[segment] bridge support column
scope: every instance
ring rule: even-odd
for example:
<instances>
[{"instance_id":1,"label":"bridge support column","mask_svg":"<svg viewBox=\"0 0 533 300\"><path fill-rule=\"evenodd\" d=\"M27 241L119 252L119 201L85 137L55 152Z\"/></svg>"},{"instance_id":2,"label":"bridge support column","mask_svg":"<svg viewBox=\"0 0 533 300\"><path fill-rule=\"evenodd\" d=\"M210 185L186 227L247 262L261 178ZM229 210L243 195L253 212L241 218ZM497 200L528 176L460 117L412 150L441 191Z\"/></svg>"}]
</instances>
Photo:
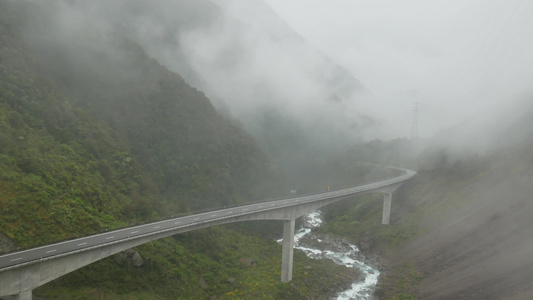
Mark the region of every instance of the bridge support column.
<instances>
[{"instance_id":1,"label":"bridge support column","mask_svg":"<svg viewBox=\"0 0 533 300\"><path fill-rule=\"evenodd\" d=\"M19 300L32 300L32 291L30 288L29 290L25 290L20 293L17 295L16 295L14 299Z\"/></svg>"},{"instance_id":2,"label":"bridge support column","mask_svg":"<svg viewBox=\"0 0 533 300\"><path fill-rule=\"evenodd\" d=\"M38 265L33 265L26 269L22 270L14 270L20 272L18 277L20 278L19 285L19 290L17 295L15 295L14 299L21 300L32 300L32 289L39 286L39 269Z\"/></svg>"},{"instance_id":3,"label":"bridge support column","mask_svg":"<svg viewBox=\"0 0 533 300\"><path fill-rule=\"evenodd\" d=\"M387 225L389 225L390 221L391 204L392 198L392 193L385 193L384 196L383 210L382 217L382 224Z\"/></svg>"},{"instance_id":4,"label":"bridge support column","mask_svg":"<svg viewBox=\"0 0 533 300\"><path fill-rule=\"evenodd\" d=\"M292 280L293 262L294 242L295 222L295 218L290 220L284 220L283 232L282 253L281 276L281 282L288 282Z\"/></svg>"}]
</instances>

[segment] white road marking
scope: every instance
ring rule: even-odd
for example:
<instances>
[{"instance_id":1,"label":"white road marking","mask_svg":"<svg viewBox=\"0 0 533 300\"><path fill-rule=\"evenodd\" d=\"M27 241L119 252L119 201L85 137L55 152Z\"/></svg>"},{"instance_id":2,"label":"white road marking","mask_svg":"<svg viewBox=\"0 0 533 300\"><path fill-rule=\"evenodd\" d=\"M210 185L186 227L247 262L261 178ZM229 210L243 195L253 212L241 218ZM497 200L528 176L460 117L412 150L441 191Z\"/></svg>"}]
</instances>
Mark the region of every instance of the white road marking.
<instances>
[{"instance_id":1,"label":"white road marking","mask_svg":"<svg viewBox=\"0 0 533 300\"><path fill-rule=\"evenodd\" d=\"M78 244L78 246L86 245L88 243L86 242Z\"/></svg>"},{"instance_id":2,"label":"white road marking","mask_svg":"<svg viewBox=\"0 0 533 300\"><path fill-rule=\"evenodd\" d=\"M199 218L195 218L194 221L199 220Z\"/></svg>"},{"instance_id":3,"label":"white road marking","mask_svg":"<svg viewBox=\"0 0 533 300\"><path fill-rule=\"evenodd\" d=\"M132 231L134 232L130 232L130 234L134 234L140 232L138 231Z\"/></svg>"},{"instance_id":4,"label":"white road marking","mask_svg":"<svg viewBox=\"0 0 533 300\"><path fill-rule=\"evenodd\" d=\"M153 229L157 229L161 227L159 226L154 226Z\"/></svg>"},{"instance_id":5,"label":"white road marking","mask_svg":"<svg viewBox=\"0 0 533 300\"><path fill-rule=\"evenodd\" d=\"M111 239L115 237L113 236L109 236L111 237L106 237L106 239Z\"/></svg>"},{"instance_id":6,"label":"white road marking","mask_svg":"<svg viewBox=\"0 0 533 300\"><path fill-rule=\"evenodd\" d=\"M46 251L46 253L52 253L56 251L57 250L48 250L50 251Z\"/></svg>"},{"instance_id":7,"label":"white road marking","mask_svg":"<svg viewBox=\"0 0 533 300\"><path fill-rule=\"evenodd\" d=\"M180 224L181 222L182 221L178 222L175 222L175 224Z\"/></svg>"},{"instance_id":8,"label":"white road marking","mask_svg":"<svg viewBox=\"0 0 533 300\"><path fill-rule=\"evenodd\" d=\"M212 215L210 216L212 217L216 217L218 215L214 214Z\"/></svg>"},{"instance_id":9,"label":"white road marking","mask_svg":"<svg viewBox=\"0 0 533 300\"><path fill-rule=\"evenodd\" d=\"M230 211L229 213L228 211L228 214L232 214L233 212L234 211Z\"/></svg>"},{"instance_id":10,"label":"white road marking","mask_svg":"<svg viewBox=\"0 0 533 300\"><path fill-rule=\"evenodd\" d=\"M21 260L23 258L21 257L18 258L10 260L13 261Z\"/></svg>"}]
</instances>

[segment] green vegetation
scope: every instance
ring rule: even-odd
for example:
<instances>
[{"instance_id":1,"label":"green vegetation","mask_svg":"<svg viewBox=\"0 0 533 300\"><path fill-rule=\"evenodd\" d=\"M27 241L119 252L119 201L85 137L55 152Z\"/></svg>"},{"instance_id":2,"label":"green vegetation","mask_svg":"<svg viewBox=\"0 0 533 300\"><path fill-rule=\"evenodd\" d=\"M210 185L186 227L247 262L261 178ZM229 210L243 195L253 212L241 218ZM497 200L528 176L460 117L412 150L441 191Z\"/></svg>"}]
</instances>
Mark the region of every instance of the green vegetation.
<instances>
[{"instance_id":1,"label":"green vegetation","mask_svg":"<svg viewBox=\"0 0 533 300\"><path fill-rule=\"evenodd\" d=\"M388 252L424 231L422 216L430 216L436 224L476 195L467 192L468 186L494 168L503 166L488 163L486 158L475 156L463 161L452 160L443 153L434 150L418 156L421 145L402 139L388 142L376 141L356 147L343 155L301 170L309 176L287 184L286 178L261 151L255 141L233 121L218 114L204 94L148 56L140 46L113 31L67 30L58 21L58 2L0 1L0 240L8 239L17 247L25 248L181 214L284 195L293 187L304 193L341 188L396 174L395 170L382 168L375 165L415 166L417 156L422 167L421 175L395 192L391 227L381 226L382 196L368 195L343 201L323 210L328 222L319 231L347 237L364 251ZM356 277L353 271L326 261L308 259L298 250L295 254L294 279L289 285L280 283L280 246L272 240L272 233L282 233L277 222L216 227L160 240L136 248L144 260L143 266L118 265L112 257L83 268L38 289L35 294L44 298L103 299L200 299L216 296L222 299L293 299L324 298ZM392 267L383 276L378 294L391 299L416 299L416 285L423 279L416 265L402 264ZM284 124L273 118L264 121L276 132L283 132L285 138L271 137L294 148L306 146L298 138L298 130L284 133ZM520 160L508 160L507 168L517 176L527 172L529 165ZM277 153L279 144L270 144L270 153ZM300 158L305 159L316 154L311 150ZM280 161L293 161L293 157L280 157ZM531 147L522 150L530 154Z\"/></svg>"},{"instance_id":2,"label":"green vegetation","mask_svg":"<svg viewBox=\"0 0 533 300\"><path fill-rule=\"evenodd\" d=\"M423 279L423 275L416 269L414 265L405 263L395 267L393 272L392 272L386 276L381 276L379 285L376 291L376 295L382 299L403 300L413 300L418 299L416 296L416 288L419 283Z\"/></svg>"},{"instance_id":3,"label":"green vegetation","mask_svg":"<svg viewBox=\"0 0 533 300\"><path fill-rule=\"evenodd\" d=\"M202 92L190 87L179 75L172 73L145 54L142 48L120 35L81 29L74 34L58 23L58 2L0 1L0 240L10 240L2 248L31 247L176 215L284 195L289 191L285 178L262 152L251 137L232 121L219 115ZM270 238L280 225L262 223L219 227L189 233L143 245L136 249L144 260L143 266L118 265L112 257L82 268L36 290L35 294L46 299L66 298L73 299L200 299L215 295L223 299L302 299L328 296L341 286L348 286L355 272L328 261L312 260L296 250L293 283L280 284L281 247Z\"/></svg>"},{"instance_id":4,"label":"green vegetation","mask_svg":"<svg viewBox=\"0 0 533 300\"><path fill-rule=\"evenodd\" d=\"M5 47L0 54L2 61L0 68L0 165L1 171L0 175L2 218L1 218L3 233L14 240L21 247L26 247L94 232L106 228L118 227L124 221L122 209L132 203L128 195L136 193L142 195L147 182L143 180L139 167L126 152L117 146L105 125L94 122L83 111L71 108L65 100L44 85L37 84L30 74L22 72L6 64L12 61L14 56L19 60L24 59L19 52ZM100 154L96 155L89 152L89 143L97 143Z\"/></svg>"},{"instance_id":5,"label":"green vegetation","mask_svg":"<svg viewBox=\"0 0 533 300\"><path fill-rule=\"evenodd\" d=\"M307 299L307 295L322 295L328 287L337 287L341 285L349 285L354 275L352 270L321 260L314 260L306 257L302 252L295 251L294 279L291 283L285 284L280 282L281 246L272 240L266 240L238 227L215 227L156 241L136 248L144 260L144 266L136 268L128 264L118 268L113 258L109 258L83 268L35 291L36 296L52 299L60 296L76 299L92 299L97 295L102 299L142 299L148 298L175 299L204 299L214 296L224 299Z\"/></svg>"},{"instance_id":6,"label":"green vegetation","mask_svg":"<svg viewBox=\"0 0 533 300\"><path fill-rule=\"evenodd\" d=\"M27 247L93 233L103 230L194 211L258 200L287 191L283 178L259 149L252 138L241 129L217 114L204 94L187 85L179 75L171 73L145 54L140 47L118 36L102 41L95 36L64 37L61 32L44 40L23 38L20 34L28 29L40 37L42 26L54 29L54 6L3 1L0 16L0 47L0 182L3 192L0 196L2 233L15 241L18 246ZM87 61L87 57L99 57L93 61Z\"/></svg>"},{"instance_id":7,"label":"green vegetation","mask_svg":"<svg viewBox=\"0 0 533 300\"><path fill-rule=\"evenodd\" d=\"M383 203L383 196L375 194L360 196L355 199L349 199L324 209L327 223L318 230L323 233L333 233L347 238L357 244L365 251L372 250L376 250L382 247L394 247L399 243L415 235L418 231L418 223L419 219L415 216L394 222L394 226L384 226L381 224ZM400 197L395 194L394 205L399 206Z\"/></svg>"},{"instance_id":8,"label":"green vegetation","mask_svg":"<svg viewBox=\"0 0 533 300\"><path fill-rule=\"evenodd\" d=\"M327 260L316 260L308 258L303 252L295 251L293 281L288 284L280 283L281 246L273 241L249 232L247 226L233 227L222 226L179 235L140 246L136 249L144 259L144 266L134 267L130 265L118 266L113 257L100 261L78 270L34 291L34 295L47 299L63 298L76 299L155 299L205 299L215 295L221 299L307 299L310 294L320 297L333 294L338 290L348 287L357 275L356 271L335 264Z\"/></svg>"}]
</instances>

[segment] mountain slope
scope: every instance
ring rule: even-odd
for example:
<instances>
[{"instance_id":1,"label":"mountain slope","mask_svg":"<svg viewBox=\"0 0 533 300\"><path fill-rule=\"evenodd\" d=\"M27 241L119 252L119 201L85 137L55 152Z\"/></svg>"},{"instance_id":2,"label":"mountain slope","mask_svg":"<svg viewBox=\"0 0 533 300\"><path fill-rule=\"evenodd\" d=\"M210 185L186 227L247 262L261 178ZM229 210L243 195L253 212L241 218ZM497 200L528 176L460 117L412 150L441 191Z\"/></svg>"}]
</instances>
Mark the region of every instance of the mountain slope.
<instances>
[{"instance_id":1,"label":"mountain slope","mask_svg":"<svg viewBox=\"0 0 533 300\"><path fill-rule=\"evenodd\" d=\"M411 205L422 205L433 208L433 212L422 219L423 229L419 235L401 247L398 256L403 260L412 260L420 269L425 277L420 284L420 298L447 299L467 298L476 299L530 299L533 295L533 264L530 259L530 254L533 250L533 241L530 230L533 225L533 203L530 196L533 191L531 184L533 177L533 145L530 140L522 140L517 143L504 146L500 145L502 149L484 157L472 157L454 161L443 162L431 170L419 172L420 179L415 182L411 196ZM526 118L524 124L529 125L531 120Z\"/></svg>"},{"instance_id":2,"label":"mountain slope","mask_svg":"<svg viewBox=\"0 0 533 300\"><path fill-rule=\"evenodd\" d=\"M187 82L201 89L213 102L218 110L239 120L271 157L280 161L288 169L302 165L307 158L317 160L327 154L341 150L361 139L363 130L367 127L376 125L376 121L361 114L358 108L364 98L366 91L363 85L346 70L309 45L261 1L200 1L180 0L149 3L142 1L93 1L86 3L79 1L61 10L70 26L73 18L84 27L98 26L115 30L142 46L145 51L172 71L181 74ZM279 120L283 127L265 126L270 119ZM284 147L286 139L292 140L294 147Z\"/></svg>"},{"instance_id":3,"label":"mountain slope","mask_svg":"<svg viewBox=\"0 0 533 300\"><path fill-rule=\"evenodd\" d=\"M171 72L146 55L139 46L118 34L104 36L93 30L86 32L63 26L59 8L64 2L51 2L41 6L36 3L3 1L1 15L0 90L2 130L1 156L3 232L20 246L33 245L161 216L260 199L276 193L286 193L282 179L248 134L228 120L218 115L203 93L187 85L181 77Z\"/></svg>"},{"instance_id":4,"label":"mountain slope","mask_svg":"<svg viewBox=\"0 0 533 300\"><path fill-rule=\"evenodd\" d=\"M62 14L74 1L0 1L0 253L35 246L177 214L245 202L288 193L284 178L261 151L251 136L232 121L217 114L205 95L147 55L138 44L116 31L94 27L88 28ZM265 238L245 224L201 230L143 245L133 250L143 258L142 266L133 266L116 257L110 257L73 272L34 291L35 295L43 299L73 298L98 299L169 299L177 296L192 299L215 297L260 297L269 293L281 299L302 299L309 295L330 295L343 286L348 286L353 271L329 262L311 260L301 253L295 253L295 269L299 274L291 285L279 283L280 245L270 238ZM278 223L261 223L262 230L278 229ZM307 268L313 268L313 274L303 276Z\"/></svg>"},{"instance_id":5,"label":"mountain slope","mask_svg":"<svg viewBox=\"0 0 533 300\"><path fill-rule=\"evenodd\" d=\"M420 170L415 179L404 188L397 206L397 224L415 224L398 248L390 251L390 260L398 266L383 280L382 293L389 296L403 292L414 294L423 299L530 299L533 295L533 264L529 256L533 249L533 239L530 232L533 225L533 204L531 200L533 173L532 109L529 96L499 110L498 115L503 111L514 118L502 119L488 115L482 124L450 131L434 141L434 146L419 157ZM405 284L406 278L410 278L410 284Z\"/></svg>"},{"instance_id":6,"label":"mountain slope","mask_svg":"<svg viewBox=\"0 0 533 300\"><path fill-rule=\"evenodd\" d=\"M351 240L369 255L378 254L384 258L379 261L383 268L376 295L383 299L530 299L533 295L533 264L530 258L533 248L533 239L530 232L533 225L533 204L531 200L533 173L532 107L530 103L531 97L526 97L520 101L516 101L497 111L498 115L503 111L514 118L500 119L494 115L485 117L481 123L450 130L432 140L425 141L419 145L408 141L368 144L353 152L368 161L388 161L403 162L409 165L418 164L418 174L394 193L391 214L391 226L384 226L379 223L382 210L382 196L370 195L354 199L355 203L338 203L325 210L327 223L320 228L321 232L339 234ZM421 154L419 146L426 148Z\"/></svg>"}]
</instances>

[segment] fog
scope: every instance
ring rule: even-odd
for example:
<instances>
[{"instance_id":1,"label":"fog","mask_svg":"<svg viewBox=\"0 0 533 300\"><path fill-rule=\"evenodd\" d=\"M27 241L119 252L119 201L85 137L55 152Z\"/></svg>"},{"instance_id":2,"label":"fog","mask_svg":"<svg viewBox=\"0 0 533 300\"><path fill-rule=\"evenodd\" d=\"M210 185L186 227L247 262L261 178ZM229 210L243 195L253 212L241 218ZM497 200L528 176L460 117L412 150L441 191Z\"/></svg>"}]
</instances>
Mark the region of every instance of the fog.
<instances>
[{"instance_id":1,"label":"fog","mask_svg":"<svg viewBox=\"0 0 533 300\"><path fill-rule=\"evenodd\" d=\"M489 112L494 106L500 107L505 106L508 100L531 90L529 79L533 74L533 29L530 18L533 6L530 1L478 0L425 1L421 0L396 1L392 0L333 1L317 0L306 1L300 0L293 1L266 0L293 28L314 46L322 50L353 73L376 95L378 106L368 108L374 113L387 106L384 114L396 128L405 130L407 118L414 102L421 102L419 130L421 136L430 137L440 129L455 125ZM402 130L394 130L394 134L401 136Z\"/></svg>"},{"instance_id":2,"label":"fog","mask_svg":"<svg viewBox=\"0 0 533 300\"><path fill-rule=\"evenodd\" d=\"M257 138L263 149L287 170L338 154L355 144L376 139L409 138L414 114L414 104L419 103L419 135L445 149L449 164L436 171L431 168L441 162L438 157L430 168L421 171L417 185L407 197L413 211L428 193L429 205L450 199L454 202L442 204L444 210L455 210L443 217L439 206L432 211L438 216L427 216L427 222L435 225L438 218L445 226L432 228L431 234L423 235L412 246L420 251L427 245L428 261L447 244L457 249L478 250L486 245L490 257L506 258L490 265L493 272L512 261L509 273L526 258L533 246L528 230L531 226L531 151L533 127L532 93L529 80L533 75L533 2L494 0L459 1L387 0L295 0L291 1L261 0L235 1L231 0L79 1L56 0L46 2L26 1L45 8L53 17L26 32L29 43L60 56L70 52L57 50L74 44L70 62L77 60L82 67L90 67L93 61L105 66L105 60L133 60L108 42L113 39L126 37L140 45L147 54L206 94L220 112L236 119ZM466 241L472 231L479 241L464 247L454 247L458 231ZM454 276L456 269L448 274L449 286L454 286L456 277L468 286L469 278ZM493 247L505 237L511 251L502 256L503 246ZM474 274L484 280L492 275L483 271L484 261ZM330 166L334 172L347 164L340 158L338 165ZM368 157L376 157L377 147L368 147ZM126 69L120 75L145 71ZM518 207L510 213L503 210L511 205ZM428 279L438 283L443 277L435 276ZM454 264L453 256L441 266ZM292 176L301 176L306 169L302 168ZM513 235L514 227L519 227L518 235ZM443 195L434 192L438 185Z\"/></svg>"},{"instance_id":3,"label":"fog","mask_svg":"<svg viewBox=\"0 0 533 300\"><path fill-rule=\"evenodd\" d=\"M352 74L306 42L266 6L251 6L258 8L252 14L244 15L229 2L187 1L150 1L90 1L56 1L48 4L48 11L55 16L46 25L29 32L30 40L67 47L74 42L78 48L104 48L107 53L115 51L106 44L106 39L125 36L141 45L148 54L171 70L181 75L193 86L203 91L220 111L242 122L243 126L256 137L268 154L277 159L283 164L301 165L308 159L319 159L340 151L355 143L375 137L375 133L383 128L383 121L365 113L361 108L370 97L370 93Z\"/></svg>"},{"instance_id":4,"label":"fog","mask_svg":"<svg viewBox=\"0 0 533 300\"><path fill-rule=\"evenodd\" d=\"M235 1L231 0L173 1L151 1L52 1L56 16L54 29L38 33L41 40L78 37L80 33L101 36L102 45L94 45L95 38L86 47L106 47L106 40L116 34L123 34L140 44L148 54L170 69L180 74L192 85L203 91L221 112L236 118L267 147L273 147L273 139L290 141L295 149L303 149L311 156L345 148L353 144L378 138L383 139L409 137L413 120L415 103L419 103L418 122L419 136L429 138L440 132L439 138L448 137L460 146L473 144L477 151L490 145L489 129L508 126L499 122L512 121L512 112L520 112L528 104L529 78L533 73L533 31L529 17L533 4L522 1L426 1L418 0L400 1L327 1L323 0L282 2L278 0ZM293 159L295 155L269 149L272 155L286 156L286 161ZM443 135L450 127L461 133ZM511 114L506 118L500 118L503 109ZM472 143L471 135L477 135L480 142Z\"/></svg>"},{"instance_id":5,"label":"fog","mask_svg":"<svg viewBox=\"0 0 533 300\"><path fill-rule=\"evenodd\" d=\"M287 135L289 139L297 139L299 134L305 136L306 144L314 148L348 145L363 139L369 130L375 130L381 126L379 122L364 114L361 108L367 99L368 90L349 72L306 42L272 11L260 2L244 2L214 1L213 14L200 26L181 26L166 36L154 35L152 28L161 28L161 13L169 10L168 2L161 2L160 12L152 6L153 15L148 15L142 26L135 27L134 21L129 33L144 46L149 53L171 69L181 74L193 85L203 90L219 109L237 118L261 141L272 135ZM270 128L272 122L286 124L286 130ZM203 9L194 1L187 4L188 10ZM175 10L184 9L175 5Z\"/></svg>"}]
</instances>

